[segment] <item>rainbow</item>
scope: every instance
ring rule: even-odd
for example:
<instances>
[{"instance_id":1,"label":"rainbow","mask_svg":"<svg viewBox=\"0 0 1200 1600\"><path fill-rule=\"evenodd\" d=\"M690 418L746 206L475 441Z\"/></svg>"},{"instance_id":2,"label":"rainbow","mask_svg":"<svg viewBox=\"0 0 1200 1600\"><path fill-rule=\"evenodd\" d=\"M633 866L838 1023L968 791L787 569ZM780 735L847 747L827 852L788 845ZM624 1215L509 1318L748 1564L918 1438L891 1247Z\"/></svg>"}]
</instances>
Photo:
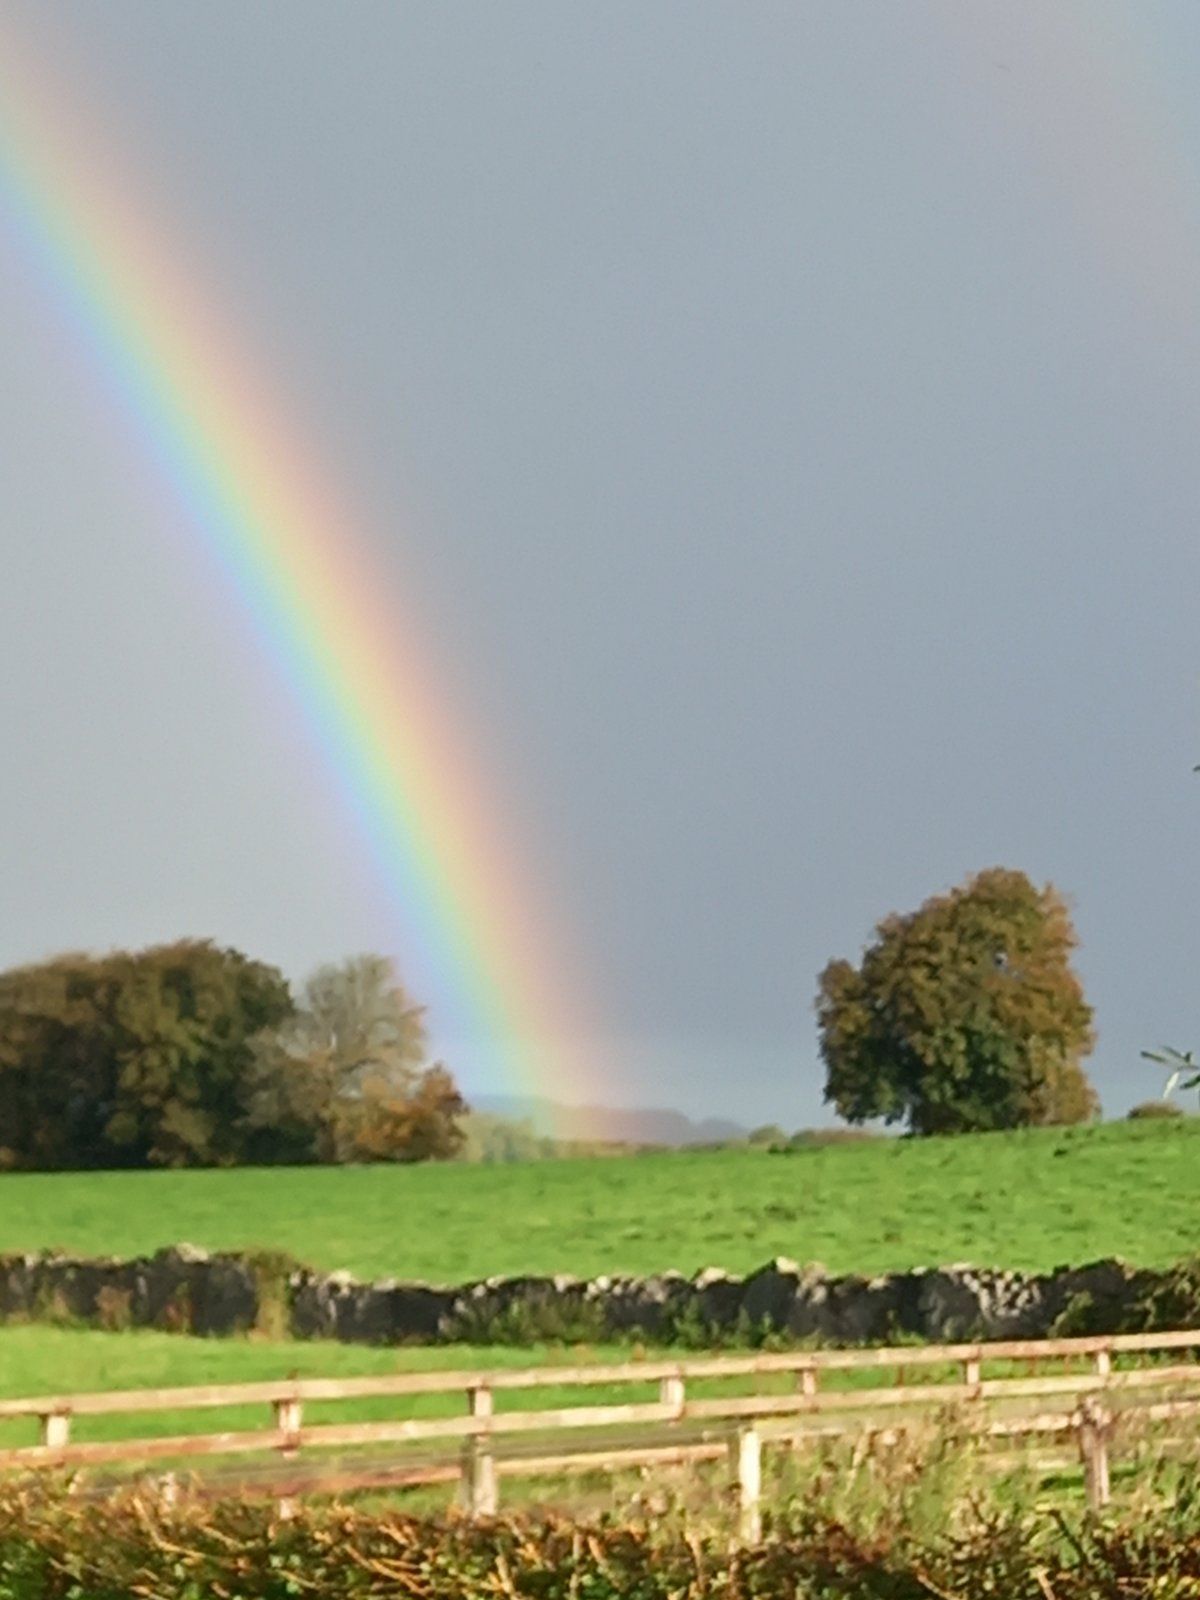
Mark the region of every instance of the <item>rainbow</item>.
<instances>
[{"instance_id":1,"label":"rainbow","mask_svg":"<svg viewBox=\"0 0 1200 1600\"><path fill-rule=\"evenodd\" d=\"M469 1041L504 1088L576 1098L587 1087L567 1042L573 1032L565 985L550 974L545 952L558 942L529 907L527 875L518 873L487 812L488 787L451 736L455 724L428 654L411 648L415 619L401 615L342 506L310 469L311 454L286 437L274 406L246 369L241 347L201 302L192 274L175 264L159 230L140 216L126 188L112 181L120 163L96 160L93 131L68 130L62 96L13 55L6 39L0 62L0 232L7 233L134 434L140 449L173 497L276 670L289 685L319 748L325 768L364 835L396 915L399 967L419 997L429 1002L434 1035Z\"/></svg>"}]
</instances>

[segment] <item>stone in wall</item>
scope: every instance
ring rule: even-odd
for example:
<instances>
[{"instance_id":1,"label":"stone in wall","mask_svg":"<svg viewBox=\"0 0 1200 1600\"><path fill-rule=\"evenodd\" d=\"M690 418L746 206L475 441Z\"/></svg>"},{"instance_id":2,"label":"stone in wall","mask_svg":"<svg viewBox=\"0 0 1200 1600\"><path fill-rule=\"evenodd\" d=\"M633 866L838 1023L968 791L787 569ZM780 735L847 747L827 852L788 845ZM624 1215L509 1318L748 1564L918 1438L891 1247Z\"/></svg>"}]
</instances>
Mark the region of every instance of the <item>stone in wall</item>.
<instances>
[{"instance_id":1,"label":"stone in wall","mask_svg":"<svg viewBox=\"0 0 1200 1600\"><path fill-rule=\"evenodd\" d=\"M1039 1278L1017 1272L982 1269L963 1264L922 1272L918 1296L917 1331L925 1338L936 1341L960 1341L977 1339L1012 1339L1048 1335L1054 1319L1046 1313L1043 1282Z\"/></svg>"},{"instance_id":2,"label":"stone in wall","mask_svg":"<svg viewBox=\"0 0 1200 1600\"><path fill-rule=\"evenodd\" d=\"M824 1316L817 1332L827 1342L842 1344L888 1343L919 1330L919 1290L911 1274L881 1274L873 1277L842 1276L829 1281Z\"/></svg>"},{"instance_id":3,"label":"stone in wall","mask_svg":"<svg viewBox=\"0 0 1200 1600\"><path fill-rule=\"evenodd\" d=\"M29 1254L3 1256L0 1260L0 1321L21 1320L29 1317L33 1310L33 1286L40 1257Z\"/></svg>"},{"instance_id":4,"label":"stone in wall","mask_svg":"<svg viewBox=\"0 0 1200 1600\"><path fill-rule=\"evenodd\" d=\"M615 1337L636 1335L650 1339L670 1338L692 1297L692 1282L681 1273L668 1272L642 1278L602 1276L587 1282L583 1287L585 1318Z\"/></svg>"},{"instance_id":5,"label":"stone in wall","mask_svg":"<svg viewBox=\"0 0 1200 1600\"><path fill-rule=\"evenodd\" d=\"M130 1292L130 1319L133 1326L148 1326L209 1336L224 1336L249 1332L256 1324L259 1308L258 1282L252 1262L232 1254L208 1252L185 1243L129 1264L123 1272L111 1270L120 1264L109 1264L108 1285L118 1293Z\"/></svg>"},{"instance_id":6,"label":"stone in wall","mask_svg":"<svg viewBox=\"0 0 1200 1600\"><path fill-rule=\"evenodd\" d=\"M728 1273L718 1267L708 1267L701 1270L691 1281L689 1294L682 1304L681 1311L684 1318L694 1323L697 1331L710 1330L717 1334L738 1329L741 1308L744 1280Z\"/></svg>"},{"instance_id":7,"label":"stone in wall","mask_svg":"<svg viewBox=\"0 0 1200 1600\"><path fill-rule=\"evenodd\" d=\"M1159 1274L1136 1269L1115 1257L1076 1268L1066 1266L1057 1268L1040 1279L1043 1325L1061 1325L1068 1334L1106 1333L1117 1327L1126 1329L1131 1308L1145 1305L1157 1283L1167 1279L1173 1268Z\"/></svg>"},{"instance_id":8,"label":"stone in wall","mask_svg":"<svg viewBox=\"0 0 1200 1600\"><path fill-rule=\"evenodd\" d=\"M253 1267L237 1256L211 1254L184 1244L158 1252L152 1257L128 1261L75 1259L62 1256L11 1256L0 1259L0 1320L18 1318L81 1323L113 1328L148 1327L215 1335L243 1333L254 1327L258 1309L257 1284Z\"/></svg>"},{"instance_id":9,"label":"stone in wall","mask_svg":"<svg viewBox=\"0 0 1200 1600\"><path fill-rule=\"evenodd\" d=\"M511 1278L493 1277L465 1286L455 1296L448 1317L450 1325L446 1332L452 1337L519 1343L539 1337L571 1337L579 1321L585 1286L573 1277L520 1276Z\"/></svg>"},{"instance_id":10,"label":"stone in wall","mask_svg":"<svg viewBox=\"0 0 1200 1600\"><path fill-rule=\"evenodd\" d=\"M740 1299L740 1320L751 1330L781 1330L789 1327L801 1282L800 1268L796 1262L784 1257L777 1257L743 1281Z\"/></svg>"},{"instance_id":11,"label":"stone in wall","mask_svg":"<svg viewBox=\"0 0 1200 1600\"><path fill-rule=\"evenodd\" d=\"M405 1342L435 1343L441 1338L456 1299L453 1291L440 1290L423 1284L409 1284L386 1280L363 1285L345 1272L322 1277L302 1271L291 1279L290 1331L297 1338L324 1338L353 1343L386 1344Z\"/></svg>"}]
</instances>

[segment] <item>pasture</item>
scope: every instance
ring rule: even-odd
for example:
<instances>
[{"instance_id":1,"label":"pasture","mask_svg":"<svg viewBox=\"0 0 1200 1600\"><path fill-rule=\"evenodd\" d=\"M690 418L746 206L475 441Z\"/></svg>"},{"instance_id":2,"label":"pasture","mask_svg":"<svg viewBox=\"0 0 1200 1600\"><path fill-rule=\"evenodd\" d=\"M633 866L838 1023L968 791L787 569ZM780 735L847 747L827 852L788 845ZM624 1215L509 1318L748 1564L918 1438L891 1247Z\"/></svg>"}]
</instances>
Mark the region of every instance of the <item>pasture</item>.
<instances>
[{"instance_id":1,"label":"pasture","mask_svg":"<svg viewBox=\"0 0 1200 1600\"><path fill-rule=\"evenodd\" d=\"M688 1272L710 1264L741 1273L778 1254L823 1263L830 1271L867 1273L960 1261L1034 1271L1116 1254L1142 1265L1165 1265L1195 1251L1200 1242L1200 1118L918 1140L888 1140L805 1149L787 1155L737 1148L494 1166L456 1165L24 1174L0 1175L0 1251L58 1249L89 1256L132 1256L183 1240L212 1249L277 1249L317 1268L445 1282L519 1273L644 1273L673 1268Z\"/></svg>"}]
</instances>

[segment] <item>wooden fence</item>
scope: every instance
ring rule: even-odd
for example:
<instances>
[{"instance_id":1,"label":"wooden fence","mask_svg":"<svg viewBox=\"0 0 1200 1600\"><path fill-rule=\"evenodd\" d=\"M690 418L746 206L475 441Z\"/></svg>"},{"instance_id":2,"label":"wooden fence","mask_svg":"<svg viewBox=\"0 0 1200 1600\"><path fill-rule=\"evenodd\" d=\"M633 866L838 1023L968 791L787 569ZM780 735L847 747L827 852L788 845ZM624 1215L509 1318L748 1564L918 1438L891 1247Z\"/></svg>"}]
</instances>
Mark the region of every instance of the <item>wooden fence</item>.
<instances>
[{"instance_id":1,"label":"wooden fence","mask_svg":"<svg viewBox=\"0 0 1200 1600\"><path fill-rule=\"evenodd\" d=\"M1180 1421L1200 1416L1200 1330L1107 1337L737 1355L509 1370L403 1373L357 1378L288 1380L0 1400L0 1419L38 1418L41 1442L0 1448L0 1469L197 1464L205 1458L256 1456L286 1462L296 1488L323 1489L458 1481L462 1505L475 1515L495 1512L499 1477L632 1468L728 1457L746 1538L758 1530L762 1447L854 1433L894 1438L905 1428L941 1412L994 1445L1042 1436L1075 1436L1090 1503L1102 1506L1109 1497L1109 1456L1125 1418ZM73 1437L73 1422L87 1417L269 1406L271 1426L238 1431L90 1440ZM332 1402L458 1394L466 1403L457 1415L360 1421L312 1421L312 1409ZM506 1410L507 1397L547 1389L614 1388L657 1385L657 1399ZM305 1478L297 1466L335 1450L358 1452L349 1468ZM435 1446L435 1459L381 1462L376 1448L383 1446ZM744 1392L696 1394L715 1383ZM837 1386L839 1374L858 1374L850 1386ZM524 1435L523 1453L505 1452Z\"/></svg>"}]
</instances>

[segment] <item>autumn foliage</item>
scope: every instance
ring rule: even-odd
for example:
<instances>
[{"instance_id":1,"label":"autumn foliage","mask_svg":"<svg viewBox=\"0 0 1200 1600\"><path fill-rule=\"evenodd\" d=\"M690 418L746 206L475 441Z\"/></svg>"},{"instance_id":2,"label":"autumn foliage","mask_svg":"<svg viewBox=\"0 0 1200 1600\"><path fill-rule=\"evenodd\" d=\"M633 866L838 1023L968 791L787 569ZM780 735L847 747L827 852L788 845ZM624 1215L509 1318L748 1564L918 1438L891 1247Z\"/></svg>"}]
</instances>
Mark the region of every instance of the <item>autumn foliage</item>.
<instances>
[{"instance_id":1,"label":"autumn foliage","mask_svg":"<svg viewBox=\"0 0 1200 1600\"><path fill-rule=\"evenodd\" d=\"M817 1008L828 1099L852 1123L878 1118L907 1124L918 1135L1090 1121L1099 1104L1080 1063L1093 1047L1092 1013L1069 959L1077 941L1066 904L1052 885L1037 889L1023 872L994 868L907 914L894 914L882 920L858 967L845 960L832 960L820 976Z\"/></svg>"},{"instance_id":2,"label":"autumn foliage","mask_svg":"<svg viewBox=\"0 0 1200 1600\"><path fill-rule=\"evenodd\" d=\"M0 1592L10 1600L197 1600L214 1595L239 1600L292 1600L299 1596L354 1596L374 1600L769 1600L791 1596L827 1600L970 1600L987 1596L1012 1600L1184 1600L1200 1591L1200 1524L1193 1495L1147 1515L1139 1510L1105 1518L1026 1516L980 1505L970 1518L951 1518L936 1537L917 1537L900 1525L865 1529L796 1504L758 1545L734 1545L725 1530L603 1521L583 1525L547 1515L482 1522L303 1504L285 1521L267 1504L231 1501L190 1505L172 1513L134 1497L96 1503L25 1482L0 1487Z\"/></svg>"}]
</instances>

